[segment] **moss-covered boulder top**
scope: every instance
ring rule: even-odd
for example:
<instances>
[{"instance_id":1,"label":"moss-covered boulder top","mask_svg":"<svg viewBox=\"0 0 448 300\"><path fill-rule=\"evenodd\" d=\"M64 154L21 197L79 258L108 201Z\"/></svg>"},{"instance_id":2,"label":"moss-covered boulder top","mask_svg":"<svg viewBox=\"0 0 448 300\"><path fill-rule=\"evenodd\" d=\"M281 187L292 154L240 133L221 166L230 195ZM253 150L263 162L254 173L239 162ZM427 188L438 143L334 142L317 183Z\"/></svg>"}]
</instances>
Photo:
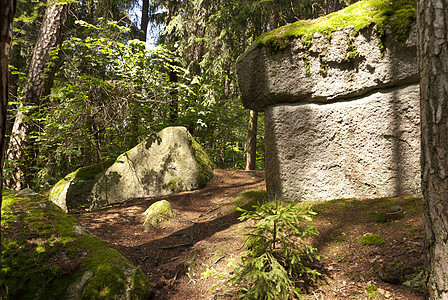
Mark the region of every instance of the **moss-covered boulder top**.
<instances>
[{"instance_id":1,"label":"moss-covered boulder top","mask_svg":"<svg viewBox=\"0 0 448 300\"><path fill-rule=\"evenodd\" d=\"M405 0L362 0L338 12L313 20L299 21L266 33L259 37L237 61L237 74L244 105L249 108L261 111L268 106L280 103L311 102L324 102L366 94L374 89L393 86L398 84L413 83L418 81L416 58L416 34L414 26L415 16L413 1Z\"/></svg>"},{"instance_id":2,"label":"moss-covered boulder top","mask_svg":"<svg viewBox=\"0 0 448 300\"><path fill-rule=\"evenodd\" d=\"M50 200L65 210L85 208L98 208L109 204L126 200L130 198L135 198L169 194L184 191L196 189L204 187L213 175L213 163L207 154L188 132L185 127L167 127L154 137L145 141L123 154L113 161L81 169L69 175L54 186L50 193Z\"/></svg>"},{"instance_id":3,"label":"moss-covered boulder top","mask_svg":"<svg viewBox=\"0 0 448 300\"><path fill-rule=\"evenodd\" d=\"M14 196L13 192L4 192L1 214L1 263L0 294L2 299L146 299L150 296L152 289L148 280L141 270L130 264L128 260L115 250L110 248L96 237L90 234L72 217L66 214L58 207L47 199L37 194L23 194L19 196Z\"/></svg>"}]
</instances>

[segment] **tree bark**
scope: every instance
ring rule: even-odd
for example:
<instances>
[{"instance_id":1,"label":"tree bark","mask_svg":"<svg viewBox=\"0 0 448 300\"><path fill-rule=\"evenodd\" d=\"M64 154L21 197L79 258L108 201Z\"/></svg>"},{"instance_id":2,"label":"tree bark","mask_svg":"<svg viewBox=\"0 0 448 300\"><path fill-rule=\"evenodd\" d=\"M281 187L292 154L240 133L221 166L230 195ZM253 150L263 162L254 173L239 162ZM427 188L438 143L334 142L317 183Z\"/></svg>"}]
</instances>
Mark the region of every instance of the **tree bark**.
<instances>
[{"instance_id":1,"label":"tree bark","mask_svg":"<svg viewBox=\"0 0 448 300\"><path fill-rule=\"evenodd\" d=\"M149 20L149 0L143 0L142 9L141 28L141 33L140 40L144 42L146 42L147 36L147 32Z\"/></svg>"},{"instance_id":2,"label":"tree bark","mask_svg":"<svg viewBox=\"0 0 448 300\"><path fill-rule=\"evenodd\" d=\"M256 164L256 147L257 143L256 139L257 135L257 128L258 112L251 110L250 110L248 126L248 135L246 149L246 165L245 169L248 170L255 170Z\"/></svg>"},{"instance_id":3,"label":"tree bark","mask_svg":"<svg viewBox=\"0 0 448 300\"><path fill-rule=\"evenodd\" d=\"M0 98L0 134L1 132L0 141L0 209L2 204L3 171L3 166L6 148L7 148L6 141L7 113L8 99L8 74L9 76L8 68L9 56L12 40L12 25L16 4L16 0L0 0Z\"/></svg>"},{"instance_id":4,"label":"tree bark","mask_svg":"<svg viewBox=\"0 0 448 300\"><path fill-rule=\"evenodd\" d=\"M425 264L428 293L430 299L448 299L448 42L447 38L448 18L448 1L428 0L417 0L418 51L420 78L421 114L421 139L422 189L425 200L424 220L425 228Z\"/></svg>"},{"instance_id":5,"label":"tree bark","mask_svg":"<svg viewBox=\"0 0 448 300\"><path fill-rule=\"evenodd\" d=\"M169 115L170 125L176 125L178 118L178 113L179 107L177 91L173 90L170 94L171 98L169 101ZM177 0L166 0L166 10L167 8L165 24L169 24L175 16L177 12L178 6L179 4ZM177 36L176 36L171 32L167 32L167 40L168 48L174 52L175 50L174 46L177 40ZM178 83L178 77L176 72L173 70L169 72L169 82L174 83Z\"/></svg>"},{"instance_id":6,"label":"tree bark","mask_svg":"<svg viewBox=\"0 0 448 300\"><path fill-rule=\"evenodd\" d=\"M33 53L27 77L27 83L24 87L22 93L22 106L30 106L39 107L42 103L43 98L49 94L53 81L53 79L56 69L51 67L49 72L47 66L51 59L50 52L62 42L62 31L67 19L68 4L61 5L50 0L45 12L42 23ZM37 110L33 109L27 113L19 112L16 117L13 128L8 151L8 159L15 161L22 161L23 165L17 165L11 176L12 180L7 182L8 187L14 189L21 189L25 187L31 187L31 182L33 178L33 173L32 168L37 154L37 150L32 139L29 138L31 132L39 132L37 124L27 119L30 116Z\"/></svg>"},{"instance_id":7,"label":"tree bark","mask_svg":"<svg viewBox=\"0 0 448 300\"><path fill-rule=\"evenodd\" d=\"M329 13L335 12L339 10L339 0L327 0L326 10L326 14L331 14Z\"/></svg>"},{"instance_id":8,"label":"tree bark","mask_svg":"<svg viewBox=\"0 0 448 300\"><path fill-rule=\"evenodd\" d=\"M178 97L177 91L173 89L170 93L169 108L169 115L170 125L173 126L177 123L178 117L178 110L179 110L177 97ZM175 71L173 70L169 72L169 82L173 83L177 83L178 81L178 77Z\"/></svg>"},{"instance_id":9,"label":"tree bark","mask_svg":"<svg viewBox=\"0 0 448 300\"><path fill-rule=\"evenodd\" d=\"M200 62L201 62L203 55L204 42L202 40L205 35L205 27L200 24L202 16L201 12L198 13L198 18L195 22L192 29L194 37L193 43L191 47L191 56L190 75L190 79L192 79L196 76L199 76L201 72Z\"/></svg>"}]
</instances>

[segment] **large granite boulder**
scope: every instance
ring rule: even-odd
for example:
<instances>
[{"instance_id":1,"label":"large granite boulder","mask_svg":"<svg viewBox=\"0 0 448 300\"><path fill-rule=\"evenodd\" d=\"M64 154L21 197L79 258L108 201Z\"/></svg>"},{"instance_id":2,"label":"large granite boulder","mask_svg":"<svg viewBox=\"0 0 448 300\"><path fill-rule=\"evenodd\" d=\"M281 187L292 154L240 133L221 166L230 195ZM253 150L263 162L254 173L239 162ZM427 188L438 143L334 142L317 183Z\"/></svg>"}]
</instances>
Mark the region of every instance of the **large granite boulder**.
<instances>
[{"instance_id":1,"label":"large granite boulder","mask_svg":"<svg viewBox=\"0 0 448 300\"><path fill-rule=\"evenodd\" d=\"M363 27L347 22L339 27L335 26L337 19L353 20L352 11L361 16L367 16L379 8L370 6L374 1L361 1L347 9L311 22L294 24L264 35L238 59L237 68L238 80L245 107L265 112L266 183L269 196L276 198L286 197L295 200L325 200L337 198L390 196L405 193L420 194L420 134L418 69L416 57L416 36L412 5L405 6L408 24L399 30L390 24L402 13L393 0L387 13L378 11L376 15L389 17L377 23L375 17ZM312 32L312 36L288 34L292 27L296 32ZM308 26L312 28L301 31L300 26ZM325 28L326 24L332 24L331 28ZM316 25L320 30L313 31Z\"/></svg>"},{"instance_id":2,"label":"large granite boulder","mask_svg":"<svg viewBox=\"0 0 448 300\"><path fill-rule=\"evenodd\" d=\"M147 140L121 155L108 167L96 166L96 172L89 172L85 170L80 174L89 173L91 180L87 182L84 178L78 178L79 171L69 175L62 181L55 185L50 194L50 199L64 209L78 209L83 207L96 208L133 198L163 195L184 191L192 190L204 187L213 175L213 164L209 157L202 148L192 137L184 127L168 127L161 131L153 138ZM85 184L79 188L76 184L81 181ZM76 193L75 199L70 198ZM70 192L73 188L76 191Z\"/></svg>"},{"instance_id":3,"label":"large granite boulder","mask_svg":"<svg viewBox=\"0 0 448 300\"><path fill-rule=\"evenodd\" d=\"M262 112L266 107L277 104L310 102L319 103L327 103L364 95L374 90L418 82L419 78L416 62L416 32L413 21L415 17L412 1L406 6L403 1L399 3L396 12L388 1L377 1L384 6L372 5L373 1L363 0L341 11L315 20L298 22L264 34L238 58L236 72L244 106ZM385 23L390 19L394 20L400 17L401 24L394 24L393 30L390 26L379 27L374 21ZM388 19L384 19L383 14L390 14Z\"/></svg>"},{"instance_id":4,"label":"large granite boulder","mask_svg":"<svg viewBox=\"0 0 448 300\"><path fill-rule=\"evenodd\" d=\"M1 211L1 235L2 239L0 293L2 299L144 299L148 299L152 293L152 288L146 276L118 252L108 246L81 226L76 219L65 213L58 207L43 196L29 192L14 195L12 191L5 191Z\"/></svg>"}]
</instances>

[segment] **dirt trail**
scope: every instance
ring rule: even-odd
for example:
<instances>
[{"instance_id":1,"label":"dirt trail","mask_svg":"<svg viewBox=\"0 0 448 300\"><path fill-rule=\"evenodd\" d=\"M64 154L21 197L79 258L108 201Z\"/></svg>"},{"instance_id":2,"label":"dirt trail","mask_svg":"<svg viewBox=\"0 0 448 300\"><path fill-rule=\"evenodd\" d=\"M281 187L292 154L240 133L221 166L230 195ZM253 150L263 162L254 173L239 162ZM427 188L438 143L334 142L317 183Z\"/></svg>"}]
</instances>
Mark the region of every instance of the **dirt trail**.
<instances>
[{"instance_id":1,"label":"dirt trail","mask_svg":"<svg viewBox=\"0 0 448 300\"><path fill-rule=\"evenodd\" d=\"M244 247L240 230L241 226L235 209L237 205L235 198L244 191L265 189L263 171L242 171L217 169L213 179L206 188L198 191L187 192L166 196L132 200L93 212L79 212L73 214L85 227L124 255L147 275L156 290L152 299L237 299L234 288L225 286L224 276L230 273ZM392 200L346 200L314 205L319 217L313 223L321 233L314 242L328 258L317 265L323 276L316 285L307 291L306 299L425 299L419 293L405 286L384 282L380 276L387 266L399 263L409 269L421 265L422 227L421 213L422 209L422 199L405 197ZM176 218L149 232L143 232L142 214L152 203L162 199L168 200L177 214ZM377 223L377 217L389 202L406 208L404 218ZM360 238L373 232L384 238L386 244L367 247L360 244ZM374 286L376 290L369 294L367 290L369 286Z\"/></svg>"}]
</instances>

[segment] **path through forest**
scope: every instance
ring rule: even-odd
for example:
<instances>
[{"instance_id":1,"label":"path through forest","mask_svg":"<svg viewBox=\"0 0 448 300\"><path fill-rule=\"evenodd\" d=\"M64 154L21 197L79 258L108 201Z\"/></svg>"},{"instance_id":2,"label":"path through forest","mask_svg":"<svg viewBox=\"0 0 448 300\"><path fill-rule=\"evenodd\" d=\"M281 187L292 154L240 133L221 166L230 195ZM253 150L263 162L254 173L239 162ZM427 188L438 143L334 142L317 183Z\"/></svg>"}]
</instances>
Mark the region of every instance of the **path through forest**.
<instances>
[{"instance_id":1,"label":"path through forest","mask_svg":"<svg viewBox=\"0 0 448 300\"><path fill-rule=\"evenodd\" d=\"M75 217L88 229L121 253L143 270L155 288L154 299L237 299L235 287L226 286L225 279L231 272L244 248L241 226L235 207L247 204L244 197L238 197L242 192L257 191L253 195L261 194L264 187L264 173L260 171L219 170L207 187L201 190L181 193L167 196L132 200L96 211L74 213ZM314 204L313 209L319 213L313 223L321 233L313 242L327 258L314 266L323 274L314 287L304 291L306 299L423 299L422 295L406 286L395 284L399 277L421 266L423 231L421 215L423 204L422 198L409 197L355 200L347 199ZM176 218L149 232L143 232L142 214L152 203L162 199L168 200L177 214ZM385 244L365 246L360 243L361 238L375 233L383 239ZM398 207L402 210L396 215L389 213L391 207Z\"/></svg>"}]
</instances>

